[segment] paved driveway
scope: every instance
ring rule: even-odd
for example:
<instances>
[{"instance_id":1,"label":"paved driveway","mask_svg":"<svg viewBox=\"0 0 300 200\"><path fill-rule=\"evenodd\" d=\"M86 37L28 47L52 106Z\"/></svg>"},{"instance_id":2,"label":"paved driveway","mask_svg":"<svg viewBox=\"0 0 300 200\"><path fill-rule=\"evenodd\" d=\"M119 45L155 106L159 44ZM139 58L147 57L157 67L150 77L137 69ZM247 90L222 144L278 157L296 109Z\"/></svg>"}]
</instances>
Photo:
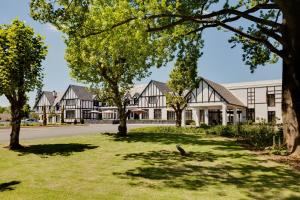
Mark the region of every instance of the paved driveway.
<instances>
[{"instance_id":1,"label":"paved driveway","mask_svg":"<svg viewBox=\"0 0 300 200\"><path fill-rule=\"evenodd\" d=\"M76 126L54 127L41 127L27 128L23 128L21 129L20 138L21 140L28 139L48 138L53 137L67 136L80 135L95 133L102 132L117 132L118 127L117 123L116 125L108 124L90 124L92 125L80 126ZM0 129L0 143L6 143L9 141L10 129ZM145 125L139 124L137 125L131 124L128 125L128 130L139 127L152 126L150 125Z\"/></svg>"}]
</instances>

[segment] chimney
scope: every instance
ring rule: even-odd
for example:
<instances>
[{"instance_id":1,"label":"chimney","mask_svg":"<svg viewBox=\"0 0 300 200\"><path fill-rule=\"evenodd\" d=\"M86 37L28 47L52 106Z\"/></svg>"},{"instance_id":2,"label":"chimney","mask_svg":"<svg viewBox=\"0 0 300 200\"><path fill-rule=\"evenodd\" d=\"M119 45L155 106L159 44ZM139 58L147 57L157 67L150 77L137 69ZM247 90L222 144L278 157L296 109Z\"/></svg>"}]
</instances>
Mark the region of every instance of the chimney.
<instances>
[{"instance_id":1,"label":"chimney","mask_svg":"<svg viewBox=\"0 0 300 200\"><path fill-rule=\"evenodd\" d=\"M55 99L57 96L57 92L54 90L52 93Z\"/></svg>"}]
</instances>

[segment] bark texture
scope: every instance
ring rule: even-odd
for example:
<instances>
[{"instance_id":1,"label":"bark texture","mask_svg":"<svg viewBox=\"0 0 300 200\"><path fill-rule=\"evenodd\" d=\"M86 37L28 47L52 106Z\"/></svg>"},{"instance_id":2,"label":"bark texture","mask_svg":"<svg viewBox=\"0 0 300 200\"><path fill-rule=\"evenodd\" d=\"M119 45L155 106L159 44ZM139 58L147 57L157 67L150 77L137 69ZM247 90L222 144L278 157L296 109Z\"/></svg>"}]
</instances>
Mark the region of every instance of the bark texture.
<instances>
[{"instance_id":1,"label":"bark texture","mask_svg":"<svg viewBox=\"0 0 300 200\"><path fill-rule=\"evenodd\" d=\"M21 112L20 112L21 110L22 109L15 105L12 105L11 108L11 119L12 117L11 125L12 127L10 136L10 140L9 149L14 150L22 148L22 147L19 142L20 128L22 116Z\"/></svg>"},{"instance_id":2,"label":"bark texture","mask_svg":"<svg viewBox=\"0 0 300 200\"><path fill-rule=\"evenodd\" d=\"M118 131L118 135L121 136L127 136L127 116L125 108L122 106L118 106L119 118L120 124L119 122Z\"/></svg>"},{"instance_id":3,"label":"bark texture","mask_svg":"<svg viewBox=\"0 0 300 200\"><path fill-rule=\"evenodd\" d=\"M285 26L283 33L285 43L283 46L283 50L286 55L289 59L283 61L283 65L282 88L283 92L282 101L282 107L283 125L284 137L288 150L292 155L300 157L300 136L299 132L300 118L300 55L300 11L300 0L277 0L276 2L281 8L283 12L284 17L283 22Z\"/></svg>"},{"instance_id":4,"label":"bark texture","mask_svg":"<svg viewBox=\"0 0 300 200\"><path fill-rule=\"evenodd\" d=\"M175 111L176 117L176 127L181 127L182 117L182 111L183 110L179 109Z\"/></svg>"}]
</instances>

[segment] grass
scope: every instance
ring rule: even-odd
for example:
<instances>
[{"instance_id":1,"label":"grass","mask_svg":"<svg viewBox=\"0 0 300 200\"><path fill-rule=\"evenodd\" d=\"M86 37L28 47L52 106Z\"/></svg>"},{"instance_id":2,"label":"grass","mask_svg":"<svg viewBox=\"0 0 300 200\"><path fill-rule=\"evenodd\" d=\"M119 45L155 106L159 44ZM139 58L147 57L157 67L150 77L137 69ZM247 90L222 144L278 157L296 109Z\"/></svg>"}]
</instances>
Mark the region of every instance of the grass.
<instances>
[{"instance_id":1,"label":"grass","mask_svg":"<svg viewBox=\"0 0 300 200\"><path fill-rule=\"evenodd\" d=\"M153 127L133 130L127 138L119 138L112 134L93 134L86 136L79 136L27 141L22 143L29 146L21 151L10 151L4 148L0 148L0 199L24 200L45 199L85 199L125 199L162 200L193 199L282 199L288 200L300 199L300 174L285 165L266 160L253 154L237 145L232 140L216 136L209 136L202 133L201 129L176 129L167 127L157 128ZM180 144L188 153L188 157L181 157L176 149L176 144Z\"/></svg>"}]
</instances>

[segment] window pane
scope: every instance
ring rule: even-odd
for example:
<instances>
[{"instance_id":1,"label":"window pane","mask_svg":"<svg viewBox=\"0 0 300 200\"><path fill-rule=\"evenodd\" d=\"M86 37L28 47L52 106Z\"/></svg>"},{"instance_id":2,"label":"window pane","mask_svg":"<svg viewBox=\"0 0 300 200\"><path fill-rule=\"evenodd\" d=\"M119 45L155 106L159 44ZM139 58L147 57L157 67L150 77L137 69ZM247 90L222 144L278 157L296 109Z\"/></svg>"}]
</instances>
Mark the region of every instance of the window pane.
<instances>
[{"instance_id":1,"label":"window pane","mask_svg":"<svg viewBox=\"0 0 300 200\"><path fill-rule=\"evenodd\" d=\"M67 110L66 113L66 118L69 119L74 119L75 117L75 110Z\"/></svg>"},{"instance_id":2,"label":"window pane","mask_svg":"<svg viewBox=\"0 0 300 200\"><path fill-rule=\"evenodd\" d=\"M275 111L268 111L268 123L276 123L276 118Z\"/></svg>"},{"instance_id":3,"label":"window pane","mask_svg":"<svg viewBox=\"0 0 300 200\"><path fill-rule=\"evenodd\" d=\"M267 103L269 107L274 107L275 105L275 94L267 94Z\"/></svg>"},{"instance_id":4,"label":"window pane","mask_svg":"<svg viewBox=\"0 0 300 200\"><path fill-rule=\"evenodd\" d=\"M70 99L66 100L66 105L69 106L75 105L75 99Z\"/></svg>"},{"instance_id":5,"label":"window pane","mask_svg":"<svg viewBox=\"0 0 300 200\"><path fill-rule=\"evenodd\" d=\"M152 96L148 97L148 100L149 104L156 104L157 100L157 97L155 96Z\"/></svg>"},{"instance_id":6,"label":"window pane","mask_svg":"<svg viewBox=\"0 0 300 200\"><path fill-rule=\"evenodd\" d=\"M147 109L143 110L146 111L142 113L142 119L149 119L149 110Z\"/></svg>"},{"instance_id":7,"label":"window pane","mask_svg":"<svg viewBox=\"0 0 300 200\"><path fill-rule=\"evenodd\" d=\"M175 111L167 111L167 120L175 120Z\"/></svg>"},{"instance_id":8,"label":"window pane","mask_svg":"<svg viewBox=\"0 0 300 200\"><path fill-rule=\"evenodd\" d=\"M186 116L186 120L192 120L192 110L186 110L185 113Z\"/></svg>"},{"instance_id":9,"label":"window pane","mask_svg":"<svg viewBox=\"0 0 300 200\"><path fill-rule=\"evenodd\" d=\"M254 108L250 108L248 109L247 110L247 120L251 121L255 121L255 109Z\"/></svg>"},{"instance_id":10,"label":"window pane","mask_svg":"<svg viewBox=\"0 0 300 200\"><path fill-rule=\"evenodd\" d=\"M154 119L161 119L161 109L154 109Z\"/></svg>"}]
</instances>

